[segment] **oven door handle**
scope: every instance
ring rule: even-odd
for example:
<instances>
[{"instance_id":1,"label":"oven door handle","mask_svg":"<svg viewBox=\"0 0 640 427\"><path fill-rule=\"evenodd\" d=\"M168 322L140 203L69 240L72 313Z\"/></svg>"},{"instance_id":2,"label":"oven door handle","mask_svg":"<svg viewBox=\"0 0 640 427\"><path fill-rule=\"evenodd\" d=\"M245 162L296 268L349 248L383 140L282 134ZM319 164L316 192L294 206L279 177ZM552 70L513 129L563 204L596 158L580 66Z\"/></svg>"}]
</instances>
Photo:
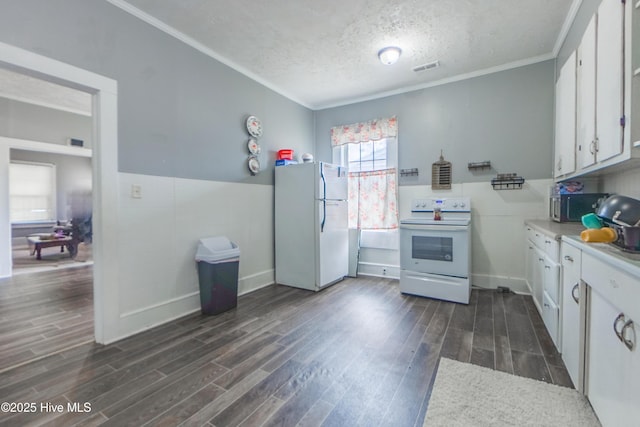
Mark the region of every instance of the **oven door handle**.
<instances>
[{"instance_id":1,"label":"oven door handle","mask_svg":"<svg viewBox=\"0 0 640 427\"><path fill-rule=\"evenodd\" d=\"M404 229L422 231L444 231L463 232L468 231L468 226L455 226L433 225L425 225L405 224L401 224L399 228Z\"/></svg>"}]
</instances>

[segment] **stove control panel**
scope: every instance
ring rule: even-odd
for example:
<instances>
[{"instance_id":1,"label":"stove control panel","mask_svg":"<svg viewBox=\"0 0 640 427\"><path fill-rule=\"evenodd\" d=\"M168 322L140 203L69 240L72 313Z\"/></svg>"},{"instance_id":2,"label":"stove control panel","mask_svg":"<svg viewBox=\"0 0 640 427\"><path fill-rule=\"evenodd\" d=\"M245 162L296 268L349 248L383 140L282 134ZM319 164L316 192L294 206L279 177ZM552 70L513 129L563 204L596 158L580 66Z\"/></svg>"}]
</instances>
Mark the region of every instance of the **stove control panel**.
<instances>
[{"instance_id":1,"label":"stove control panel","mask_svg":"<svg viewBox=\"0 0 640 427\"><path fill-rule=\"evenodd\" d=\"M437 198L415 199L413 200L411 210L413 212L432 212L437 208L444 212L470 212L471 206L470 198L466 197L461 197L459 198Z\"/></svg>"}]
</instances>

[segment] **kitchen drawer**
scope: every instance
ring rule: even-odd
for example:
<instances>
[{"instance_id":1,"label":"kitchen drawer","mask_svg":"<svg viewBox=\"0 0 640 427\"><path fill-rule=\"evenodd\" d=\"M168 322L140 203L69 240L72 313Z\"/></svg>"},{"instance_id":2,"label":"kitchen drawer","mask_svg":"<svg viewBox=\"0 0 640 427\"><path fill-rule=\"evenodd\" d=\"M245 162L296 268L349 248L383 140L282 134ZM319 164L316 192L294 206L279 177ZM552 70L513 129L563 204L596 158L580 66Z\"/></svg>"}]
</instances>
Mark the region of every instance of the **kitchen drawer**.
<instances>
[{"instance_id":1,"label":"kitchen drawer","mask_svg":"<svg viewBox=\"0 0 640 427\"><path fill-rule=\"evenodd\" d=\"M543 295L542 313L542 317L546 327L553 341L556 346L556 348L561 349L558 335L559 313L559 309L555 302L550 298L549 294L545 291Z\"/></svg>"},{"instance_id":2,"label":"kitchen drawer","mask_svg":"<svg viewBox=\"0 0 640 427\"><path fill-rule=\"evenodd\" d=\"M616 307L628 317L637 321L640 319L640 306L638 298L640 294L640 278L632 276L619 270L588 253L583 252L582 259L581 277L583 281L602 295L606 295L607 300Z\"/></svg>"},{"instance_id":3,"label":"kitchen drawer","mask_svg":"<svg viewBox=\"0 0 640 427\"><path fill-rule=\"evenodd\" d=\"M566 243L562 243L561 248L561 264L566 276L573 277L580 277L581 273L580 269L582 252L581 250L571 245Z\"/></svg>"},{"instance_id":4,"label":"kitchen drawer","mask_svg":"<svg viewBox=\"0 0 640 427\"><path fill-rule=\"evenodd\" d=\"M526 226L526 238L537 247L541 249L542 241L542 233L539 231L529 226Z\"/></svg>"},{"instance_id":5,"label":"kitchen drawer","mask_svg":"<svg viewBox=\"0 0 640 427\"><path fill-rule=\"evenodd\" d=\"M542 231L536 228L526 225L526 237L553 260L557 262L560 250L560 243L555 239L553 235L549 235Z\"/></svg>"},{"instance_id":6,"label":"kitchen drawer","mask_svg":"<svg viewBox=\"0 0 640 427\"><path fill-rule=\"evenodd\" d=\"M541 240L542 240L541 247L543 250L552 260L557 261L559 256L560 248L560 242L556 240L552 237L545 234L543 234Z\"/></svg>"},{"instance_id":7,"label":"kitchen drawer","mask_svg":"<svg viewBox=\"0 0 640 427\"><path fill-rule=\"evenodd\" d=\"M544 260L544 278L543 282L545 291L556 305L559 305L560 299L560 265L555 262L547 255L545 255Z\"/></svg>"}]
</instances>

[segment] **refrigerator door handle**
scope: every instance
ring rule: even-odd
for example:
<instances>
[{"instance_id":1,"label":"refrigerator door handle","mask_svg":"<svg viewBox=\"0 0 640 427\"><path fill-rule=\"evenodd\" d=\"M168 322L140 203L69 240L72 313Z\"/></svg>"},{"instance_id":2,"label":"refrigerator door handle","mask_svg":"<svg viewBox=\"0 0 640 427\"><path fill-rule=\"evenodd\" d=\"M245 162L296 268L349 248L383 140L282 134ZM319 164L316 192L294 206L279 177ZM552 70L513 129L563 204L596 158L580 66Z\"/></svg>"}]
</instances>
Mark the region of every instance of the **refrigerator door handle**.
<instances>
[{"instance_id":1,"label":"refrigerator door handle","mask_svg":"<svg viewBox=\"0 0 640 427\"><path fill-rule=\"evenodd\" d=\"M323 217L321 223L320 231L323 233L326 220L326 200L324 199L322 200L323 206Z\"/></svg>"},{"instance_id":2,"label":"refrigerator door handle","mask_svg":"<svg viewBox=\"0 0 640 427\"><path fill-rule=\"evenodd\" d=\"M326 200L326 179L324 173L324 165L321 161L319 164L320 170L320 175L323 185L323 193L321 197L320 198L324 200L325 198Z\"/></svg>"}]
</instances>

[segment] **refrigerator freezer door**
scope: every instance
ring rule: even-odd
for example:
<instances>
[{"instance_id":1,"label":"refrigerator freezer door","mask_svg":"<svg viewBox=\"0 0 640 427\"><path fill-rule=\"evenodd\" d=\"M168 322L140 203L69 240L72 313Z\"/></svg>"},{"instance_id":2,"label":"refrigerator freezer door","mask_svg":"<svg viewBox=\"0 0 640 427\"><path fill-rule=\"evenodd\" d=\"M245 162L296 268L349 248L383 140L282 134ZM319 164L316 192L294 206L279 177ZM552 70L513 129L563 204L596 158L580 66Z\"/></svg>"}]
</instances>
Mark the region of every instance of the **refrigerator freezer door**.
<instances>
[{"instance_id":1,"label":"refrigerator freezer door","mask_svg":"<svg viewBox=\"0 0 640 427\"><path fill-rule=\"evenodd\" d=\"M317 164L318 166L318 184L317 199L346 200L348 199L348 192L347 169L340 166L322 162Z\"/></svg>"},{"instance_id":2,"label":"refrigerator freezer door","mask_svg":"<svg viewBox=\"0 0 640 427\"><path fill-rule=\"evenodd\" d=\"M325 201L317 201L317 207L319 215L319 222L317 225L318 233L317 268L316 270L318 287L323 287L342 279L348 275L349 247L348 220L347 201L337 201L327 200ZM320 223L324 217L324 228L322 232L320 230Z\"/></svg>"}]
</instances>

